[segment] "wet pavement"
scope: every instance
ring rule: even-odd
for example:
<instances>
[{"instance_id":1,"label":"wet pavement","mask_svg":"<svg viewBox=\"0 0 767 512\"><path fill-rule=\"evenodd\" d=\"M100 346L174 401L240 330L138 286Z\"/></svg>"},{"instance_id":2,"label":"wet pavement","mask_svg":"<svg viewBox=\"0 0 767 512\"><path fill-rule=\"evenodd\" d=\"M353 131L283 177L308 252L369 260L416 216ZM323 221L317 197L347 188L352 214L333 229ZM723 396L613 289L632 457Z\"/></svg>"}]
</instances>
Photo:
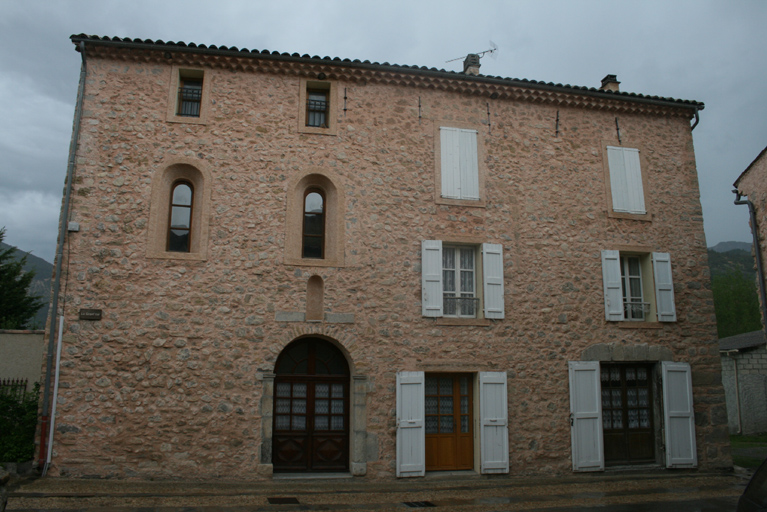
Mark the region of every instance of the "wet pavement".
<instances>
[{"instance_id":1,"label":"wet pavement","mask_svg":"<svg viewBox=\"0 0 767 512\"><path fill-rule=\"evenodd\" d=\"M732 511L748 480L748 475L736 473L708 473L676 471L644 472L569 475L559 478L535 478L501 476L485 477L473 473L431 476L423 479L387 481L361 481L357 479L279 479L257 482L210 481L204 482L163 482L45 478L25 482L10 494L7 511L154 512L191 512L321 511L401 511L423 508L451 511L606 511L627 512L651 510L659 512Z\"/></svg>"}]
</instances>

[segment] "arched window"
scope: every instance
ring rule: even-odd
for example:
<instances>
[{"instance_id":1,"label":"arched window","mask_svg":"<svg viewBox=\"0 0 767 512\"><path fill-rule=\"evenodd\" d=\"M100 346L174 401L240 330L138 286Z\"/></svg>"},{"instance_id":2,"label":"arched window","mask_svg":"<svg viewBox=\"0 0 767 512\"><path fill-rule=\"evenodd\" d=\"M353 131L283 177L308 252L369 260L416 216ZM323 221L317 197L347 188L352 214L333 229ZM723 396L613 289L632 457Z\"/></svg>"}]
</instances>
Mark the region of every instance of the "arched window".
<instances>
[{"instance_id":1,"label":"arched window","mask_svg":"<svg viewBox=\"0 0 767 512\"><path fill-rule=\"evenodd\" d=\"M173 252L189 252L191 245L191 231L193 200L193 188L190 182L184 181L178 181L172 186L167 245L167 250Z\"/></svg>"},{"instance_id":2,"label":"arched window","mask_svg":"<svg viewBox=\"0 0 767 512\"><path fill-rule=\"evenodd\" d=\"M324 193L318 189L307 189L304 199L303 235L302 252L304 258L324 259L325 235L325 200Z\"/></svg>"}]
</instances>

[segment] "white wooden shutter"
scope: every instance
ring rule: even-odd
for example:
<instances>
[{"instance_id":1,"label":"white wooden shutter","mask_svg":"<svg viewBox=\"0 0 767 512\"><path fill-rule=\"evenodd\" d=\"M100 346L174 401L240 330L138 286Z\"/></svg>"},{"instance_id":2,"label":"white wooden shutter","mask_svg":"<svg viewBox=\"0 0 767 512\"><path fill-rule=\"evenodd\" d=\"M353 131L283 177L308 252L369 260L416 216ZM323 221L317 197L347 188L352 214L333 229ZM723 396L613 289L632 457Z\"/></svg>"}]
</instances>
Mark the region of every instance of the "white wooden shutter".
<instances>
[{"instance_id":1,"label":"white wooden shutter","mask_svg":"<svg viewBox=\"0 0 767 512\"><path fill-rule=\"evenodd\" d=\"M620 321L624 319L623 299L622 290L620 260L620 255L619 251L611 250L602 250L602 267L604 291L605 311L605 316L607 321Z\"/></svg>"},{"instance_id":2,"label":"white wooden shutter","mask_svg":"<svg viewBox=\"0 0 767 512\"><path fill-rule=\"evenodd\" d=\"M504 280L503 249L502 245L496 244L484 243L482 246L483 268L484 316L491 319L504 319Z\"/></svg>"},{"instance_id":3,"label":"white wooden shutter","mask_svg":"<svg viewBox=\"0 0 767 512\"><path fill-rule=\"evenodd\" d=\"M481 474L500 473L509 473L508 424L507 389L507 377L506 372L479 372L480 396L480 418Z\"/></svg>"},{"instance_id":4,"label":"white wooden shutter","mask_svg":"<svg viewBox=\"0 0 767 512\"><path fill-rule=\"evenodd\" d=\"M572 446L572 462L574 471L604 471L603 441L601 397L600 365L597 361L577 362L570 361L569 366L571 442Z\"/></svg>"},{"instance_id":5,"label":"white wooden shutter","mask_svg":"<svg viewBox=\"0 0 767 512\"><path fill-rule=\"evenodd\" d=\"M447 127L440 127L440 151L441 173L441 197L458 199L461 198L460 154L460 136L459 129Z\"/></svg>"},{"instance_id":6,"label":"white wooden shutter","mask_svg":"<svg viewBox=\"0 0 767 512\"><path fill-rule=\"evenodd\" d=\"M668 468L683 467L697 467L697 457L691 374L689 363L678 363L663 361L662 366L664 417L665 429L666 463Z\"/></svg>"},{"instance_id":7,"label":"white wooden shutter","mask_svg":"<svg viewBox=\"0 0 767 512\"><path fill-rule=\"evenodd\" d=\"M477 141L477 130L459 130L459 136L460 158L460 195L461 199L479 200L479 181L478 164Z\"/></svg>"},{"instance_id":8,"label":"white wooden shutter","mask_svg":"<svg viewBox=\"0 0 767 512\"><path fill-rule=\"evenodd\" d=\"M396 450L396 477L408 477L425 476L425 428L424 424L425 406L424 372L398 372L396 379L396 419L397 423Z\"/></svg>"},{"instance_id":9,"label":"white wooden shutter","mask_svg":"<svg viewBox=\"0 0 767 512\"><path fill-rule=\"evenodd\" d=\"M422 240L422 315L428 317L443 317L442 249L442 242L439 240Z\"/></svg>"},{"instance_id":10,"label":"white wooden shutter","mask_svg":"<svg viewBox=\"0 0 767 512\"><path fill-rule=\"evenodd\" d=\"M677 320L675 306L673 283L670 255L669 253L654 253L652 254L656 300L656 305L658 321L663 322L674 322Z\"/></svg>"},{"instance_id":11,"label":"white wooden shutter","mask_svg":"<svg viewBox=\"0 0 767 512\"><path fill-rule=\"evenodd\" d=\"M627 148L608 146L607 150L611 189L614 211L641 214L646 213L639 155L639 150L634 148Z\"/></svg>"}]
</instances>

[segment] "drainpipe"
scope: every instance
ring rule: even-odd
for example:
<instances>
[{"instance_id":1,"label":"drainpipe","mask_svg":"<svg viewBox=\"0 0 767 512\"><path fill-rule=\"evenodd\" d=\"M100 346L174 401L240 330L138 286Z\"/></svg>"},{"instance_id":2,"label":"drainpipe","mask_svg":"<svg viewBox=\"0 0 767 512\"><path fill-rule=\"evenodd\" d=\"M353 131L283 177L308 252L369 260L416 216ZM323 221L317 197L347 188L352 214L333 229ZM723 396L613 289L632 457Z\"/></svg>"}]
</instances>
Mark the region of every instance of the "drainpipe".
<instances>
[{"instance_id":1,"label":"drainpipe","mask_svg":"<svg viewBox=\"0 0 767 512\"><path fill-rule=\"evenodd\" d=\"M695 111L695 121L691 127L691 130L692 132L699 123L699 110L701 109L696 108Z\"/></svg>"},{"instance_id":2,"label":"drainpipe","mask_svg":"<svg viewBox=\"0 0 767 512\"><path fill-rule=\"evenodd\" d=\"M736 396L737 422L737 434L741 435L742 433L741 406L739 388L738 368L737 359L733 355L733 353L737 354L741 351L738 349L731 350L725 351L725 354L733 361L734 369L735 392Z\"/></svg>"},{"instance_id":3,"label":"drainpipe","mask_svg":"<svg viewBox=\"0 0 767 512\"><path fill-rule=\"evenodd\" d=\"M64 203L60 217L55 274L52 297L51 314L43 396L41 415L41 433L39 457L39 465L43 467L43 475L47 470L47 465L50 460L47 456L49 443L52 443L52 432L48 432L50 420L49 414L51 398L51 386L57 314L60 286L63 252L66 240L70 201L74 171L77 146L78 142L84 97L86 70L86 62L85 43L81 41L78 46L81 54L81 67L72 137L70 142L69 157L67 168L66 185ZM59 328L59 355L63 329ZM58 373L59 363L57 359L56 368ZM53 400L57 400L54 395Z\"/></svg>"},{"instance_id":4,"label":"drainpipe","mask_svg":"<svg viewBox=\"0 0 767 512\"><path fill-rule=\"evenodd\" d=\"M749 199L742 200L742 194L736 189L732 192L736 194L736 199L733 204L740 205L747 205L749 209L751 227L757 270L757 278L760 294L763 324L767 326L767 293L765 289L764 270L761 251L760 249L757 220L753 203Z\"/></svg>"}]
</instances>

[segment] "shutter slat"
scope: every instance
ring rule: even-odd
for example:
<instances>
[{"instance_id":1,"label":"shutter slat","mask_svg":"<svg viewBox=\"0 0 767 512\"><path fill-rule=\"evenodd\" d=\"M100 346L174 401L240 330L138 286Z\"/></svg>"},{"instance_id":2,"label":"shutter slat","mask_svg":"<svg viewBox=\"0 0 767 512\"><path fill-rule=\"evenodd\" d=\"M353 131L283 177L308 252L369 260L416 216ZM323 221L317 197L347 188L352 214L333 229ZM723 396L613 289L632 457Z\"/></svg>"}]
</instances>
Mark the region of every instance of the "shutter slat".
<instances>
[{"instance_id":1,"label":"shutter slat","mask_svg":"<svg viewBox=\"0 0 767 512\"><path fill-rule=\"evenodd\" d=\"M568 363L569 369L571 428L571 442L573 470L583 472L604 470L603 440L601 398L600 366L598 361L572 361Z\"/></svg>"},{"instance_id":2,"label":"shutter slat","mask_svg":"<svg viewBox=\"0 0 767 512\"><path fill-rule=\"evenodd\" d=\"M439 317L443 316L443 294L442 271L442 242L439 240L422 240L422 315L426 317Z\"/></svg>"},{"instance_id":3,"label":"shutter slat","mask_svg":"<svg viewBox=\"0 0 767 512\"><path fill-rule=\"evenodd\" d=\"M444 127L440 127L440 134L441 181L442 185L441 196L447 198L453 198L457 199L461 197L460 180L460 147L459 132L457 128Z\"/></svg>"},{"instance_id":4,"label":"shutter slat","mask_svg":"<svg viewBox=\"0 0 767 512\"><path fill-rule=\"evenodd\" d=\"M659 322L673 322L677 321L675 305L671 261L669 253L652 253L654 280L656 296L656 306Z\"/></svg>"},{"instance_id":5,"label":"shutter slat","mask_svg":"<svg viewBox=\"0 0 767 512\"><path fill-rule=\"evenodd\" d=\"M624 319L620 261L620 252L613 250L602 250L602 265L604 292L605 310L605 316L607 321L621 321Z\"/></svg>"},{"instance_id":6,"label":"shutter slat","mask_svg":"<svg viewBox=\"0 0 767 512\"><path fill-rule=\"evenodd\" d=\"M496 319L503 319L505 314L504 301L504 282L503 249L502 245L486 243L482 245L483 267L483 272L484 312L485 318Z\"/></svg>"},{"instance_id":7,"label":"shutter slat","mask_svg":"<svg viewBox=\"0 0 767 512\"><path fill-rule=\"evenodd\" d=\"M506 372L479 372L480 394L480 414L481 474L487 474L509 473L508 426L507 380Z\"/></svg>"},{"instance_id":8,"label":"shutter slat","mask_svg":"<svg viewBox=\"0 0 767 512\"><path fill-rule=\"evenodd\" d=\"M425 379L424 372L398 372L396 379L396 419L397 423L396 470L397 477L410 477L425 476L425 428L424 424L425 410L424 401L425 394L424 383Z\"/></svg>"},{"instance_id":9,"label":"shutter slat","mask_svg":"<svg viewBox=\"0 0 767 512\"><path fill-rule=\"evenodd\" d=\"M665 423L666 464L668 468L683 467L697 467L697 453L695 433L695 423L690 365L686 363L663 361L662 366L664 419Z\"/></svg>"}]
</instances>

